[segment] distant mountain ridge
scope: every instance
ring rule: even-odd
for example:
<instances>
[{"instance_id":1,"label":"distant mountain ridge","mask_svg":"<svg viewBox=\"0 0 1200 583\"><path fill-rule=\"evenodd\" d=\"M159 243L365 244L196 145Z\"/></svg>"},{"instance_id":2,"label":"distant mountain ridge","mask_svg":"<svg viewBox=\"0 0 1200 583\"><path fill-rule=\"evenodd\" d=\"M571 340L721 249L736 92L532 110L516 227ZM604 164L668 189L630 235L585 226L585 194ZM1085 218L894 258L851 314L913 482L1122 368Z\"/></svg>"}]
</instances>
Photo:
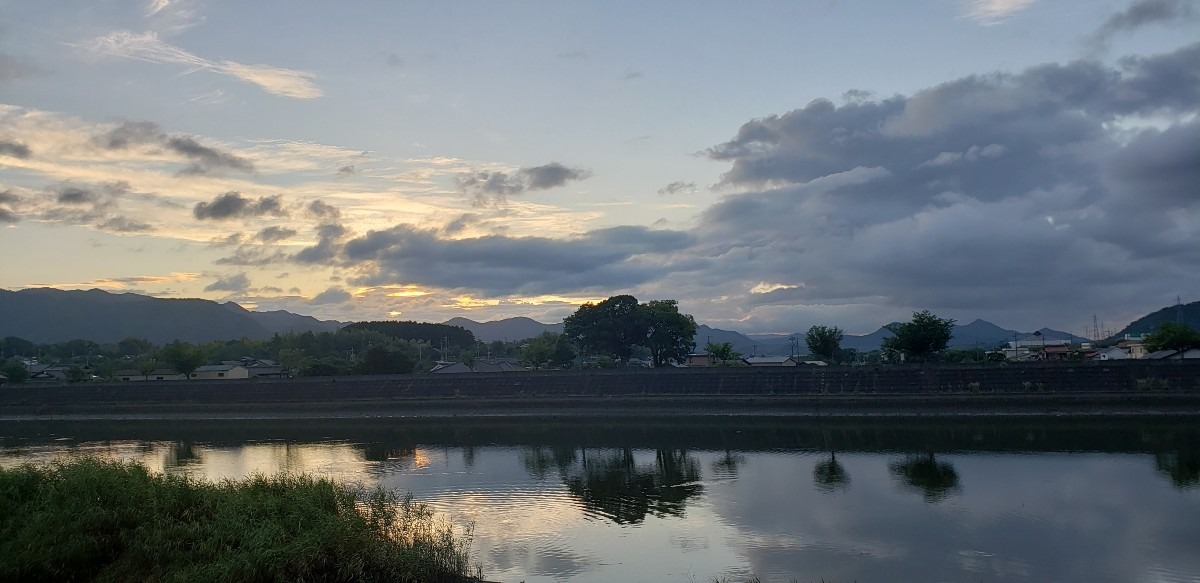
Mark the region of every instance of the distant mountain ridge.
<instances>
[{"instance_id":1,"label":"distant mountain ridge","mask_svg":"<svg viewBox=\"0 0 1200 583\"><path fill-rule=\"evenodd\" d=\"M1167 322L1180 322L1196 330L1200 330L1200 301L1184 304L1180 304L1163 308L1140 318L1131 323L1109 339L1122 339L1126 334L1135 335L1141 335L1151 333L1160 325Z\"/></svg>"},{"instance_id":2,"label":"distant mountain ridge","mask_svg":"<svg viewBox=\"0 0 1200 583\"><path fill-rule=\"evenodd\" d=\"M50 288L32 288L16 291L0 290L0 337L13 336L39 343L48 343L82 339L103 343L117 342L128 337L143 338L160 345L177 339L193 343L243 338L266 339L276 333L336 330L341 324L282 311L253 313L232 302L224 304L202 299L163 299L131 293L110 293L103 290L61 290Z\"/></svg>"},{"instance_id":3,"label":"distant mountain ridge","mask_svg":"<svg viewBox=\"0 0 1200 583\"><path fill-rule=\"evenodd\" d=\"M512 341L523 340L536 337L545 332L562 333L563 329L563 323L547 324L525 317L516 317L486 322L479 322L461 317L456 317L443 323L447 325L462 327L472 332L479 341L490 343L496 341Z\"/></svg>"}]
</instances>

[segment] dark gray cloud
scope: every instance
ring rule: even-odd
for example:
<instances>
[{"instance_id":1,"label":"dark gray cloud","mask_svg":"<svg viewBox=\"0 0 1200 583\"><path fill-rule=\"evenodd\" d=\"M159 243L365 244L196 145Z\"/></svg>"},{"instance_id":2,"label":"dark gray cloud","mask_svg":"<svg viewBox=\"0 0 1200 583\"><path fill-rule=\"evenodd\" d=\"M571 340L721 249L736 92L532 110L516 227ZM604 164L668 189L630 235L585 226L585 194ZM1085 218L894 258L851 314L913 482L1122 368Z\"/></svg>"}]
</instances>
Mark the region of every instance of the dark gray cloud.
<instances>
[{"instance_id":1,"label":"dark gray cloud","mask_svg":"<svg viewBox=\"0 0 1200 583\"><path fill-rule=\"evenodd\" d=\"M340 167L337 171L337 176L350 176L355 174L356 172L355 166L351 165L347 165Z\"/></svg>"},{"instance_id":2,"label":"dark gray cloud","mask_svg":"<svg viewBox=\"0 0 1200 583\"><path fill-rule=\"evenodd\" d=\"M340 210L336 207L318 199L311 202L307 207L308 212L313 216L322 219L336 219L340 217Z\"/></svg>"},{"instance_id":3,"label":"dark gray cloud","mask_svg":"<svg viewBox=\"0 0 1200 583\"><path fill-rule=\"evenodd\" d=\"M201 144L192 137L166 134L156 123L144 121L126 121L120 125L94 138L93 142L105 149L124 149L136 146L151 146L172 152L192 162L180 171L180 175L203 175L223 170L231 170L250 173L255 171L253 163L239 156Z\"/></svg>"},{"instance_id":4,"label":"dark gray cloud","mask_svg":"<svg viewBox=\"0 0 1200 583\"><path fill-rule=\"evenodd\" d=\"M333 286L314 296L308 303L315 305L338 304L344 303L352 299L352 295L340 287Z\"/></svg>"},{"instance_id":5,"label":"dark gray cloud","mask_svg":"<svg viewBox=\"0 0 1200 583\"><path fill-rule=\"evenodd\" d=\"M215 170L228 169L246 172L254 172L254 165L246 159L200 144L191 137L170 137L166 143L167 148L195 161L180 172L184 174L191 175L200 175L207 174Z\"/></svg>"},{"instance_id":6,"label":"dark gray cloud","mask_svg":"<svg viewBox=\"0 0 1200 583\"><path fill-rule=\"evenodd\" d=\"M288 239L296 235L297 231L288 228L276 226L271 226L259 231L256 236L261 241L270 244Z\"/></svg>"},{"instance_id":7,"label":"dark gray cloud","mask_svg":"<svg viewBox=\"0 0 1200 583\"><path fill-rule=\"evenodd\" d=\"M19 142L0 139L0 156L8 156L21 159L28 159L31 155L31 149L26 145Z\"/></svg>"},{"instance_id":8,"label":"dark gray cloud","mask_svg":"<svg viewBox=\"0 0 1200 583\"><path fill-rule=\"evenodd\" d=\"M96 202L98 195L93 191L73 186L69 186L63 188L57 192L56 199L57 203L74 205L79 204L86 204Z\"/></svg>"},{"instance_id":9,"label":"dark gray cloud","mask_svg":"<svg viewBox=\"0 0 1200 583\"><path fill-rule=\"evenodd\" d=\"M254 217L266 215L279 216L286 216L286 212L282 205L282 195L277 195L266 197L261 197L256 201L242 196L239 192L231 191L217 196L212 202L201 202L196 204L193 209L193 215L200 220L224 220L228 219Z\"/></svg>"},{"instance_id":10,"label":"dark gray cloud","mask_svg":"<svg viewBox=\"0 0 1200 583\"><path fill-rule=\"evenodd\" d=\"M569 167L556 162L541 166L523 168L510 175L504 172L479 172L463 173L456 177L456 183L460 191L474 195L476 204L482 205L502 203L510 196L515 196L531 190L543 190L560 187L571 181L583 180L591 176L591 171L581 168Z\"/></svg>"},{"instance_id":11,"label":"dark gray cloud","mask_svg":"<svg viewBox=\"0 0 1200 583\"><path fill-rule=\"evenodd\" d=\"M145 222L139 221L123 216L114 216L96 225L98 229L123 233L133 233L154 231L155 227Z\"/></svg>"},{"instance_id":12,"label":"dark gray cloud","mask_svg":"<svg viewBox=\"0 0 1200 583\"><path fill-rule=\"evenodd\" d=\"M694 193L697 189L695 182L689 182L675 181L658 190L658 194L663 195L672 195L682 193Z\"/></svg>"},{"instance_id":13,"label":"dark gray cloud","mask_svg":"<svg viewBox=\"0 0 1200 583\"><path fill-rule=\"evenodd\" d=\"M1195 0L1139 0L1131 4L1124 10L1109 17L1093 35L1093 41L1102 45L1118 33L1127 33L1150 24L1173 23L1192 19L1197 13Z\"/></svg>"},{"instance_id":14,"label":"dark gray cloud","mask_svg":"<svg viewBox=\"0 0 1200 583\"><path fill-rule=\"evenodd\" d=\"M396 54L391 52L387 52L384 59L386 65L392 68L399 68L403 67L405 63L403 58Z\"/></svg>"},{"instance_id":15,"label":"dark gray cloud","mask_svg":"<svg viewBox=\"0 0 1200 583\"><path fill-rule=\"evenodd\" d=\"M792 306L798 313L812 305L858 305L876 314L891 306L899 317L912 308L935 308L972 318L989 313L1013 325L1054 318L1068 311L1111 313L1139 300L1158 308L1181 290L1200 289L1200 121L1200 47L1200 43L1160 55L1128 57L1111 66L1085 61L958 79L905 96L835 105L822 99L786 114L752 120L741 127L734 139L704 151L712 159L732 163L721 184L734 192L702 213L695 252L711 260L712 269L669 282L670 289L702 299L720 291L742 300L723 302L725 309L776 303L769 313L778 320ZM790 284L786 294L746 293L757 282ZM1116 128L1139 118L1160 119L1160 124L1133 132ZM1013 301L1031 289L1037 289L1038 303Z\"/></svg>"},{"instance_id":16,"label":"dark gray cloud","mask_svg":"<svg viewBox=\"0 0 1200 583\"><path fill-rule=\"evenodd\" d=\"M399 225L388 230L372 232L347 242L338 257L344 264L357 266L365 275L350 282L355 284L416 283L441 287L471 289L493 294L541 293L588 289L619 289L656 278L671 270L667 256L692 244L693 236L679 231L653 230L642 227L617 227L592 231L571 239L553 239L542 237L508 237L496 235L464 239L441 239L434 230L425 230L406 225ZM652 261L642 256L656 256Z\"/></svg>"},{"instance_id":17,"label":"dark gray cloud","mask_svg":"<svg viewBox=\"0 0 1200 583\"><path fill-rule=\"evenodd\" d=\"M265 249L259 246L243 245L234 250L232 255L219 258L213 262L214 264L250 267L259 267L287 262L290 258L287 254L281 251Z\"/></svg>"},{"instance_id":18,"label":"dark gray cloud","mask_svg":"<svg viewBox=\"0 0 1200 583\"><path fill-rule=\"evenodd\" d=\"M337 223L325 223L317 226L318 243L310 247L304 248L292 257L293 261L304 264L314 264L333 263L341 247L340 242L348 235L345 227Z\"/></svg>"},{"instance_id":19,"label":"dark gray cloud","mask_svg":"<svg viewBox=\"0 0 1200 583\"><path fill-rule=\"evenodd\" d=\"M239 274L221 277L209 285L204 288L204 291L224 291L238 293L244 293L250 288L251 282L245 273L237 273Z\"/></svg>"},{"instance_id":20,"label":"dark gray cloud","mask_svg":"<svg viewBox=\"0 0 1200 583\"><path fill-rule=\"evenodd\" d=\"M467 227L480 221L482 217L478 214L472 213L464 213L447 223L443 228L443 232L447 234L455 234L461 232Z\"/></svg>"},{"instance_id":21,"label":"dark gray cloud","mask_svg":"<svg viewBox=\"0 0 1200 583\"><path fill-rule=\"evenodd\" d=\"M11 224L17 223L20 219L16 212L16 208L22 203L21 198L9 190L0 191L0 223Z\"/></svg>"}]
</instances>

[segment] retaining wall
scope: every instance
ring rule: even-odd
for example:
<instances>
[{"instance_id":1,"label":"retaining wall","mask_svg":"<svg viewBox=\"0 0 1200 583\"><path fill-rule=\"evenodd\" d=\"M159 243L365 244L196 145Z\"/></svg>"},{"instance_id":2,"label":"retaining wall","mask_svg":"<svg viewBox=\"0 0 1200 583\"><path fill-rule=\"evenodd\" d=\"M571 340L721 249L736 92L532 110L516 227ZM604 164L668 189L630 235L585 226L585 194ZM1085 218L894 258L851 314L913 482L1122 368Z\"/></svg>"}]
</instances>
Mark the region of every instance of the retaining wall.
<instances>
[{"instance_id":1,"label":"retaining wall","mask_svg":"<svg viewBox=\"0 0 1200 583\"><path fill-rule=\"evenodd\" d=\"M1018 407L1022 401L1050 403L1101 400L1124 402L1152 397L1190 406L1200 401L1200 360L1162 361L1127 361L1099 363L1065 363L844 367L646 369L529 372L255 380L88 383L55 386L13 385L0 387L0 416L82 414L90 412L205 411L293 408L369 411L422 403L460 403L471 407L581 401L615 406L626 401L757 405L773 402L797 405L831 400L845 404L907 403L913 406L984 400Z\"/></svg>"}]
</instances>

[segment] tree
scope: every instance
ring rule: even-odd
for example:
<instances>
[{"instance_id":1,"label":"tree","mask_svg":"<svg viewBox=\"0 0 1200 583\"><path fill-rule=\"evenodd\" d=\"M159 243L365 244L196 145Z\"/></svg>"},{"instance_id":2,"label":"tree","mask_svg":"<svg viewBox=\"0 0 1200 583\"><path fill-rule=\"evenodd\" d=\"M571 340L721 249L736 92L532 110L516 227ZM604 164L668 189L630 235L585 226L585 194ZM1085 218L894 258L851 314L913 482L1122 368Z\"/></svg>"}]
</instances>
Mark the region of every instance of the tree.
<instances>
[{"instance_id":1,"label":"tree","mask_svg":"<svg viewBox=\"0 0 1200 583\"><path fill-rule=\"evenodd\" d=\"M184 374L186 378L190 379L193 372L200 366L206 362L206 356L199 348L187 343L176 340L163 348L160 354L161 358L170 365L178 372Z\"/></svg>"},{"instance_id":2,"label":"tree","mask_svg":"<svg viewBox=\"0 0 1200 583\"><path fill-rule=\"evenodd\" d=\"M1185 324L1173 322L1163 322L1155 330L1144 339L1144 344L1147 350L1153 352L1163 350L1186 350L1192 348L1200 348L1200 333Z\"/></svg>"},{"instance_id":3,"label":"tree","mask_svg":"<svg viewBox=\"0 0 1200 583\"><path fill-rule=\"evenodd\" d=\"M805 336L806 343L811 354L815 355L827 361L833 361L838 352L844 335L842 330L836 326L814 325L808 331Z\"/></svg>"},{"instance_id":4,"label":"tree","mask_svg":"<svg viewBox=\"0 0 1200 583\"><path fill-rule=\"evenodd\" d=\"M642 306L643 316L647 326L645 345L650 351L654 367L666 366L670 361L682 363L695 347L694 339L697 327L695 320L690 314L680 314L676 300L653 300Z\"/></svg>"},{"instance_id":5,"label":"tree","mask_svg":"<svg viewBox=\"0 0 1200 583\"><path fill-rule=\"evenodd\" d=\"M733 349L732 343L729 342L717 343L708 342L705 347L706 353L718 364L723 365L729 362L740 358L741 354Z\"/></svg>"},{"instance_id":6,"label":"tree","mask_svg":"<svg viewBox=\"0 0 1200 583\"><path fill-rule=\"evenodd\" d=\"M301 375L303 370L308 366L310 359L303 349L299 348L286 348L280 350L278 354L278 360L292 375L297 376Z\"/></svg>"},{"instance_id":7,"label":"tree","mask_svg":"<svg viewBox=\"0 0 1200 583\"><path fill-rule=\"evenodd\" d=\"M120 341L117 346L119 355L126 356L138 356L149 353L154 350L154 344L143 338L128 337Z\"/></svg>"},{"instance_id":8,"label":"tree","mask_svg":"<svg viewBox=\"0 0 1200 583\"><path fill-rule=\"evenodd\" d=\"M361 373L369 375L378 374L407 374L412 372L415 362L404 352L385 346L373 346L367 350L359 367Z\"/></svg>"},{"instance_id":9,"label":"tree","mask_svg":"<svg viewBox=\"0 0 1200 583\"><path fill-rule=\"evenodd\" d=\"M646 337L646 326L641 309L636 298L629 295L617 295L609 298L597 304L586 303L564 321L564 334L582 348L602 354L616 357L623 364L628 362L633 346L642 344Z\"/></svg>"},{"instance_id":10,"label":"tree","mask_svg":"<svg viewBox=\"0 0 1200 583\"><path fill-rule=\"evenodd\" d=\"M903 354L907 358L923 361L939 351L944 350L952 337L955 320L939 318L927 310L914 312L912 322L892 324L886 327L895 336L883 340L883 350Z\"/></svg>"},{"instance_id":11,"label":"tree","mask_svg":"<svg viewBox=\"0 0 1200 583\"><path fill-rule=\"evenodd\" d=\"M134 362L134 369L143 375L144 380L148 380L148 376L157 368L157 363L154 358L146 357L142 357Z\"/></svg>"},{"instance_id":12,"label":"tree","mask_svg":"<svg viewBox=\"0 0 1200 583\"><path fill-rule=\"evenodd\" d=\"M538 370L552 359L556 351L559 339L559 335L552 332L545 332L540 335L527 341L523 346L521 351L523 363L533 370Z\"/></svg>"},{"instance_id":13,"label":"tree","mask_svg":"<svg viewBox=\"0 0 1200 583\"><path fill-rule=\"evenodd\" d=\"M15 360L11 360L0 364L0 373L8 378L8 382L16 384L25 382L28 378L29 374L23 363Z\"/></svg>"}]
</instances>

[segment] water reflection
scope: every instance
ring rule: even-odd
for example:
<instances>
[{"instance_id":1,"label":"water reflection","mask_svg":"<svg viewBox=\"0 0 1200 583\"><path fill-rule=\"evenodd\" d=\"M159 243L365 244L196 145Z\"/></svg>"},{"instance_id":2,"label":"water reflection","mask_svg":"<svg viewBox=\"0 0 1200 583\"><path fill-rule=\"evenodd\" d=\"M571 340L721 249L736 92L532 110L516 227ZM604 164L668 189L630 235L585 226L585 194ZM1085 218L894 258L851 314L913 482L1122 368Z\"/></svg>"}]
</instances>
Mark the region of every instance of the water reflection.
<instances>
[{"instance_id":1,"label":"water reflection","mask_svg":"<svg viewBox=\"0 0 1200 583\"><path fill-rule=\"evenodd\" d=\"M889 464L889 471L905 486L920 492L926 502L934 503L939 502L958 492L960 487L958 474L952 465L947 462L940 462L935 459L934 453L930 452L926 455L910 456L901 461L896 461Z\"/></svg>"},{"instance_id":2,"label":"water reflection","mask_svg":"<svg viewBox=\"0 0 1200 583\"><path fill-rule=\"evenodd\" d=\"M1200 486L1200 450L1185 450L1173 452L1159 453L1155 454L1155 466L1160 473L1168 477L1175 487L1182 489Z\"/></svg>"},{"instance_id":3,"label":"water reflection","mask_svg":"<svg viewBox=\"0 0 1200 583\"><path fill-rule=\"evenodd\" d=\"M848 489L850 482L850 478L844 467L837 461L835 452L830 452L830 459L818 462L813 468L813 480L818 490L824 493L829 494Z\"/></svg>"},{"instance_id":4,"label":"water reflection","mask_svg":"<svg viewBox=\"0 0 1200 583\"><path fill-rule=\"evenodd\" d=\"M720 579L875 581L1185 581L1200 578L1200 463L1194 443L1200 442L1197 424L1021 420L1013 425L877 422L807 424L772 420L634 425L625 421L581 423L485 420L476 423L368 422L310 428L311 438L294 424L210 428L157 426L140 434L124 423L102 430L59 424L42 433L0 436L0 466L86 453L133 460L160 471L217 480L259 473L306 472L413 493L460 524L475 523L475 552L489 579L501 581L704 581Z\"/></svg>"},{"instance_id":5,"label":"water reflection","mask_svg":"<svg viewBox=\"0 0 1200 583\"><path fill-rule=\"evenodd\" d=\"M687 501L702 492L699 463L684 450L656 450L654 464L638 464L631 449L626 448L614 451L585 452L581 467L574 468L564 477L568 491L579 500L588 511L607 518L619 524L639 524L649 515L664 516L682 516Z\"/></svg>"}]
</instances>

